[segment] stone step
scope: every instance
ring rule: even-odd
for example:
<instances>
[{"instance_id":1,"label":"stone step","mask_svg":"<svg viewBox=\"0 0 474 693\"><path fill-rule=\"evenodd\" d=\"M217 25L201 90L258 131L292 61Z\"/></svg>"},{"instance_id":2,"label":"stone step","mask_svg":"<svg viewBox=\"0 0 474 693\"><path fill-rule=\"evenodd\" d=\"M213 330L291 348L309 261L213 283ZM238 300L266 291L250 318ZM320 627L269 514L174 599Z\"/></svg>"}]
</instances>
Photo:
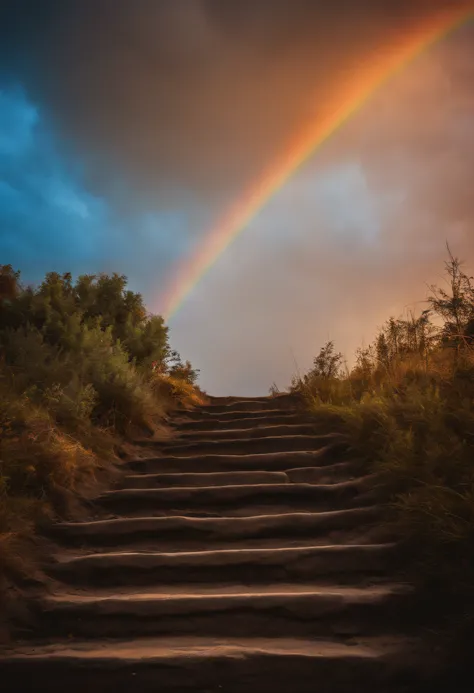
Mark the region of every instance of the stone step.
<instances>
[{"instance_id":1,"label":"stone step","mask_svg":"<svg viewBox=\"0 0 474 693\"><path fill-rule=\"evenodd\" d=\"M321 437L321 443L319 449L312 451L302 451L247 454L206 455L170 456L151 457L128 461L123 466L140 473L191 473L200 472L205 473L243 471L284 471L297 467L327 466L340 460L347 451L347 444L332 436Z\"/></svg>"},{"instance_id":2,"label":"stone step","mask_svg":"<svg viewBox=\"0 0 474 693\"><path fill-rule=\"evenodd\" d=\"M199 407L199 412L205 414L228 414L229 412L256 411L266 412L267 411L273 411L280 408L275 403L268 400L241 400L226 404L214 404L204 405Z\"/></svg>"},{"instance_id":3,"label":"stone step","mask_svg":"<svg viewBox=\"0 0 474 693\"><path fill-rule=\"evenodd\" d=\"M226 429L224 424L223 428L210 431L203 431L181 432L180 440L185 443L212 440L218 441L223 440L246 440L258 438L268 438L278 436L307 435L315 435L315 427L313 423L298 423L294 424L264 425L257 427L247 427Z\"/></svg>"},{"instance_id":4,"label":"stone step","mask_svg":"<svg viewBox=\"0 0 474 693\"><path fill-rule=\"evenodd\" d=\"M237 485L276 484L300 482L305 483L330 483L354 478L360 466L356 463L342 462L325 467L309 467L295 468L280 472L260 471L201 472L175 473L143 473L124 476L120 483L120 488L152 488L185 487L197 486L202 487Z\"/></svg>"},{"instance_id":5,"label":"stone step","mask_svg":"<svg viewBox=\"0 0 474 693\"><path fill-rule=\"evenodd\" d=\"M372 475L333 484L309 484L305 483L281 484L253 484L226 486L157 488L129 488L110 491L96 499L96 503L108 511L116 514L127 515L139 513L158 514L187 514L187 510L196 510L207 513L218 513L229 516L237 516L257 514L271 514L270 508L284 508L288 510L312 512L316 509L325 510L371 504L373 501L370 492L377 476ZM258 508L257 512L249 511Z\"/></svg>"},{"instance_id":6,"label":"stone step","mask_svg":"<svg viewBox=\"0 0 474 693\"><path fill-rule=\"evenodd\" d=\"M230 429L250 428L254 429L267 426L303 424L310 422L311 418L303 413L283 412L277 412L270 415L249 417L246 412L244 417L235 419L211 417L200 419L191 420L181 419L175 420L174 425L177 431L186 433L193 431L215 431L221 429L232 430Z\"/></svg>"},{"instance_id":7,"label":"stone step","mask_svg":"<svg viewBox=\"0 0 474 693\"><path fill-rule=\"evenodd\" d=\"M384 508L377 475L363 476L365 465L353 457L348 440L339 434L320 435L293 395L273 397L209 397L209 404L192 411L181 411L173 422L180 438L166 443L143 443L155 457L124 462L120 486L95 500L98 515L117 517L86 522L57 523L49 530L58 552L43 568L49 578L48 592L33 602L31 615L40 641L27 643L28 633L0 658L1 693L38 689L43 693L100 693L289 693L370 693L419 693L428 661L418 642L406 635L415 629L414 596L407 586L387 583L401 562L400 548L384 528Z\"/></svg>"},{"instance_id":8,"label":"stone step","mask_svg":"<svg viewBox=\"0 0 474 693\"><path fill-rule=\"evenodd\" d=\"M290 483L290 479L285 472L249 471L235 472L197 473L167 473L126 475L121 482L121 488L133 488L138 489L180 487L210 487L235 485L264 484L268 485Z\"/></svg>"},{"instance_id":9,"label":"stone step","mask_svg":"<svg viewBox=\"0 0 474 693\"><path fill-rule=\"evenodd\" d=\"M272 403L276 406L285 406L283 407L293 406L297 403L301 402L301 396L291 393L280 393L274 396L270 395L254 396L217 396L207 395L208 405L233 405L243 402Z\"/></svg>"},{"instance_id":10,"label":"stone step","mask_svg":"<svg viewBox=\"0 0 474 693\"><path fill-rule=\"evenodd\" d=\"M274 452L315 451L328 442L326 436L316 435L283 435L263 438L231 439L221 440L205 439L194 442L177 442L160 446L160 450L163 455L176 456L190 456L220 454L232 455L243 454L252 454ZM344 440L343 436L339 436L340 442Z\"/></svg>"},{"instance_id":11,"label":"stone step","mask_svg":"<svg viewBox=\"0 0 474 693\"><path fill-rule=\"evenodd\" d=\"M184 545L190 548L198 544L208 547L227 543L229 548L239 543L258 540L262 541L275 540L286 541L325 536L329 531L362 529L382 521L382 508L376 506L315 513L289 513L278 515L262 515L251 517L213 517L201 518L181 516L171 517L155 517L123 518L85 522L71 522L59 523L52 526L51 532L56 540L68 545L117 546L130 543L154 540L161 546L169 544L171 550L182 550Z\"/></svg>"},{"instance_id":12,"label":"stone step","mask_svg":"<svg viewBox=\"0 0 474 693\"><path fill-rule=\"evenodd\" d=\"M277 397L247 398L230 397L228 398L209 398L210 403L199 407L199 412L220 413L225 413L231 411L243 411L247 410L260 411L265 411L277 409L284 410L295 410L301 400L291 395L284 395Z\"/></svg>"},{"instance_id":13,"label":"stone step","mask_svg":"<svg viewBox=\"0 0 474 693\"><path fill-rule=\"evenodd\" d=\"M281 416L291 416L299 412L292 409L283 409L275 407L271 409L251 409L247 408L242 410L228 409L217 411L215 409L203 410L202 408L180 412L178 414L179 419L184 418L189 421L203 421L215 422L221 420L234 421L246 418L251 418L263 420L268 417Z\"/></svg>"},{"instance_id":14,"label":"stone step","mask_svg":"<svg viewBox=\"0 0 474 693\"><path fill-rule=\"evenodd\" d=\"M358 574L366 578L370 575L387 575L393 566L397 551L395 544L381 544L313 546L284 548L232 549L167 553L159 552L120 552L98 553L73 557L58 555L57 562L46 567L57 579L71 584L98 585L190 584L200 582L232 583L239 582L254 584L283 580L287 582L316 581L318 577L337 576L346 580Z\"/></svg>"},{"instance_id":15,"label":"stone step","mask_svg":"<svg viewBox=\"0 0 474 693\"><path fill-rule=\"evenodd\" d=\"M123 638L139 633L143 635L191 635L197 632L201 635L222 636L244 636L250 633L254 636L267 637L353 636L372 635L386 631L388 622L392 632L397 632L402 622L406 625L411 607L408 588L403 585L379 585L367 587L307 587L307 591L280 588L276 585L262 592L257 589L242 585L239 592L220 591L218 585L214 594L196 594L193 589L179 594L150 592L117 594L110 596L92 593L85 595L72 594L49 597L34 605L33 611L39 629L43 636L68 635L96 638L108 637Z\"/></svg>"},{"instance_id":16,"label":"stone step","mask_svg":"<svg viewBox=\"0 0 474 693\"><path fill-rule=\"evenodd\" d=\"M336 639L321 640L297 638L265 638L243 637L215 638L198 636L176 637L169 634L161 638L132 638L128 640L71 640L49 644L31 643L0 659L0 678L2 682L2 693L15 693L32 690L32 681L41 682L40 693L83 693L87 690L91 693L169 693L244 693L287 693L292 690L301 693L340 693L347 691L351 693L408 693L415 692L428 675L419 663L428 661L417 640L392 636L359 639L355 642L344 643Z\"/></svg>"}]
</instances>

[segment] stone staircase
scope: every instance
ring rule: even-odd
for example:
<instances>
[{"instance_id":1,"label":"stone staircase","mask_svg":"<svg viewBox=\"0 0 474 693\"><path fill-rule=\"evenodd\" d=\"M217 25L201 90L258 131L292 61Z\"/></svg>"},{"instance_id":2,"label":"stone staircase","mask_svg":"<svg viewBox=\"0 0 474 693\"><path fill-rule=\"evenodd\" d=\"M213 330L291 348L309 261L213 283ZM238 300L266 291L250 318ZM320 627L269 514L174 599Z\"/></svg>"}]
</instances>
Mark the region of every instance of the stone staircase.
<instances>
[{"instance_id":1,"label":"stone staircase","mask_svg":"<svg viewBox=\"0 0 474 693\"><path fill-rule=\"evenodd\" d=\"M96 499L97 519L87 522L58 524L52 529L57 548L55 562L47 567L53 586L38 602L36 632L0 657L1 691L81 692L272 693L380 693L418 690L423 677L414 630L410 587L392 580L397 560L396 545L381 532L382 508L377 504L373 478L363 477L358 461L350 459L345 441L338 435L316 435L314 425L284 397L255 399L213 398L210 405L176 417L177 438L170 443L148 445L151 456L123 464L126 471L118 486Z\"/></svg>"}]
</instances>

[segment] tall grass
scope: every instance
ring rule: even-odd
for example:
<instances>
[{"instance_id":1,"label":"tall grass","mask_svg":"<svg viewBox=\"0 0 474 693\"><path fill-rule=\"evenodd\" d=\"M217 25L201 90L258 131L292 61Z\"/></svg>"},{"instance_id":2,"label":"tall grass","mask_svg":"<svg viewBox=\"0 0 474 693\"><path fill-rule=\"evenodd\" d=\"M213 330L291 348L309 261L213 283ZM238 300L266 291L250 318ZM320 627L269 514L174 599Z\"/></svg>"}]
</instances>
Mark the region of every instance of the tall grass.
<instances>
[{"instance_id":1,"label":"tall grass","mask_svg":"<svg viewBox=\"0 0 474 693\"><path fill-rule=\"evenodd\" d=\"M331 425L347 433L358 457L364 459L368 471L382 473L395 513L396 525L407 550L415 575L426 585L474 596L474 291L470 278L462 272L460 262L450 254L446 267L450 292L432 287L428 302L431 307L418 318L388 319L369 348L357 352L355 366L349 371L341 369L342 357L330 342L323 347L309 372L293 380L292 390L301 392L319 425ZM437 326L431 318L439 319Z\"/></svg>"}]
</instances>

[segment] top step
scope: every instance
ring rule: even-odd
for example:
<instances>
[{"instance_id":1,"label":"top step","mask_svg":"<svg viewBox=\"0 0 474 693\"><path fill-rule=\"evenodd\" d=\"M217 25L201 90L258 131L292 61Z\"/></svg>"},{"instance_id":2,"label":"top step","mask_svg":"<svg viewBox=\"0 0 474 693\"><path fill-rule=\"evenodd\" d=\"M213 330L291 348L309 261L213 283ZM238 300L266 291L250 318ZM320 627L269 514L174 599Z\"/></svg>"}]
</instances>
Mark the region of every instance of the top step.
<instances>
[{"instance_id":1,"label":"top step","mask_svg":"<svg viewBox=\"0 0 474 693\"><path fill-rule=\"evenodd\" d=\"M206 413L226 413L232 411L261 411L289 409L295 409L301 399L297 396L292 394L285 394L272 397L247 398L229 397L209 397L210 403L199 408L199 411Z\"/></svg>"},{"instance_id":2,"label":"top step","mask_svg":"<svg viewBox=\"0 0 474 693\"><path fill-rule=\"evenodd\" d=\"M189 431L214 431L220 429L230 429L251 428L258 429L264 426L272 425L295 424L301 424L311 422L311 418L303 413L297 412L287 412L278 410L270 412L258 412L252 416L252 412L240 412L241 416L234 416L230 419L228 415L222 418L217 415L208 415L205 417L196 418L185 415L173 420L173 424L176 429L185 434Z\"/></svg>"},{"instance_id":3,"label":"top step","mask_svg":"<svg viewBox=\"0 0 474 693\"><path fill-rule=\"evenodd\" d=\"M231 408L211 405L207 407L201 407L191 410L177 411L174 418L185 418L186 421L207 421L210 423L215 423L229 420L233 421L246 418L259 419L263 420L277 416L291 417L300 410L291 408L280 409L275 407L268 409L257 409L253 408L240 410L236 410Z\"/></svg>"},{"instance_id":4,"label":"top step","mask_svg":"<svg viewBox=\"0 0 474 693\"><path fill-rule=\"evenodd\" d=\"M284 403L293 402L300 398L298 395L291 393L283 393L273 396L269 395L265 396L207 396L210 404L225 405L234 404L244 402L261 402Z\"/></svg>"}]
</instances>

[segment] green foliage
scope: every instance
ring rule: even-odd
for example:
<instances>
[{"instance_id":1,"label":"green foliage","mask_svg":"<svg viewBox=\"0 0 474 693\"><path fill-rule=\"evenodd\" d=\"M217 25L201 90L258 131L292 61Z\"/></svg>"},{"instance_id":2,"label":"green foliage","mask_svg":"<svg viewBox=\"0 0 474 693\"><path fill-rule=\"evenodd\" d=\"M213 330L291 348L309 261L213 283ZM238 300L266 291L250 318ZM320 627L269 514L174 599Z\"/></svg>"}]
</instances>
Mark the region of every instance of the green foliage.
<instances>
[{"instance_id":1,"label":"green foliage","mask_svg":"<svg viewBox=\"0 0 474 693\"><path fill-rule=\"evenodd\" d=\"M126 277L119 275L82 275L74 284L70 274L48 273L37 290L19 288L19 273L14 273L10 266L0 266L0 290L3 283L15 283L16 295L8 301L8 305L3 305L0 314L0 333L9 328L14 330L26 324L38 329L48 343L71 351L75 348L81 329L109 331L113 341L121 343L130 361L149 369L153 361L163 365L171 355L168 339L168 330L161 316L147 316L141 295L126 289Z\"/></svg>"},{"instance_id":2,"label":"green foliage","mask_svg":"<svg viewBox=\"0 0 474 693\"><path fill-rule=\"evenodd\" d=\"M10 265L0 266L0 542L4 550L6 539L31 528L39 510L53 506L57 509L61 494L76 488L81 481L93 476L103 457L110 457L118 437L135 433L154 433L167 407L178 401L193 402L198 371L169 347L168 329L161 316L147 315L141 295L128 290L126 278L120 275L83 275L74 282L70 274L48 273L38 288L22 287L19 274ZM163 386L155 386L158 372Z\"/></svg>"},{"instance_id":3,"label":"green foliage","mask_svg":"<svg viewBox=\"0 0 474 693\"><path fill-rule=\"evenodd\" d=\"M0 283L8 300L3 301L0 312L0 343L5 364L9 369L19 391L35 388L35 401L54 410L62 425L78 419L88 419L95 424L112 427L123 434L132 426L148 430L153 429L153 419L163 413L163 405L150 385L155 369L194 385L198 375L189 362L183 364L178 354L169 347L168 330L161 316L147 316L141 295L126 289L126 277L119 275L83 275L74 283L70 274L49 273L37 289L20 288L19 273L4 265L0 270Z\"/></svg>"}]
</instances>

